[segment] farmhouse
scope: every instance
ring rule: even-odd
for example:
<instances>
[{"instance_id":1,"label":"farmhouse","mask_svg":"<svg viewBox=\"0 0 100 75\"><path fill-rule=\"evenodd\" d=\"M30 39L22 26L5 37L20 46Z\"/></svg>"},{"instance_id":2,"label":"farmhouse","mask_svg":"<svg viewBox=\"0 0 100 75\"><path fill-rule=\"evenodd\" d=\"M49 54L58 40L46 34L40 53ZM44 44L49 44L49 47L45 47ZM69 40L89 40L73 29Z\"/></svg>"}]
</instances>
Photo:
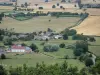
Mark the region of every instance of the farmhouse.
<instances>
[{"instance_id":1,"label":"farmhouse","mask_svg":"<svg viewBox=\"0 0 100 75\"><path fill-rule=\"evenodd\" d=\"M12 52L23 53L31 53L32 51L32 49L28 47L19 45L12 45L10 49L9 48L8 52Z\"/></svg>"}]
</instances>

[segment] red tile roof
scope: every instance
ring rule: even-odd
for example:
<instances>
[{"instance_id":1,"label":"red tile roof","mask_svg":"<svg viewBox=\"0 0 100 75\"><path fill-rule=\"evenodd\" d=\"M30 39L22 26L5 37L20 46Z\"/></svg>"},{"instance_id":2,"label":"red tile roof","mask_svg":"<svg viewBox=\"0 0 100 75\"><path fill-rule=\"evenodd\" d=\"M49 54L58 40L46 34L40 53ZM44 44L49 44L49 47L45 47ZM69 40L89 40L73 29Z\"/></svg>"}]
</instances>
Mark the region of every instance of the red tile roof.
<instances>
[{"instance_id":1,"label":"red tile roof","mask_svg":"<svg viewBox=\"0 0 100 75\"><path fill-rule=\"evenodd\" d=\"M25 49L25 47L17 45L14 45L10 47L13 49Z\"/></svg>"}]
</instances>

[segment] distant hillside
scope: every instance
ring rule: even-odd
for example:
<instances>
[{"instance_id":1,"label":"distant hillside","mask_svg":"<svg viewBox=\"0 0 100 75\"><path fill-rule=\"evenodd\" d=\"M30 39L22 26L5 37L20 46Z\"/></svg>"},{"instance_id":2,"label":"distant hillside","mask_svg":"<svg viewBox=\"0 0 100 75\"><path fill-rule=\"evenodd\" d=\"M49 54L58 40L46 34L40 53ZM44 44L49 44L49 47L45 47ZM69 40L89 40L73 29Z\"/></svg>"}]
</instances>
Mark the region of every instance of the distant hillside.
<instances>
[{"instance_id":1,"label":"distant hillside","mask_svg":"<svg viewBox=\"0 0 100 75\"><path fill-rule=\"evenodd\" d=\"M78 32L79 33L81 34L82 33L85 35L95 35L100 36L100 16L90 16L85 20L78 26L73 29L76 29Z\"/></svg>"}]
</instances>

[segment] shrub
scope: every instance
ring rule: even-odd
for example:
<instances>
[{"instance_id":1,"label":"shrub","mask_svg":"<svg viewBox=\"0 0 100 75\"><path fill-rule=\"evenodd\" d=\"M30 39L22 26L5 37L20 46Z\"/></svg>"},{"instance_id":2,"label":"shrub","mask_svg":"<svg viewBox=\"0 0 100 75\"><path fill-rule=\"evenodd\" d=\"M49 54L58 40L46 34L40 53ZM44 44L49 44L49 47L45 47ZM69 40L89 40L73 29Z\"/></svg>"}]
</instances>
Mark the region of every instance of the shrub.
<instances>
[{"instance_id":1,"label":"shrub","mask_svg":"<svg viewBox=\"0 0 100 75\"><path fill-rule=\"evenodd\" d=\"M31 44L30 47L32 50L33 51L34 51L39 48L34 44Z\"/></svg>"},{"instance_id":2,"label":"shrub","mask_svg":"<svg viewBox=\"0 0 100 75\"><path fill-rule=\"evenodd\" d=\"M28 46L24 43L20 44L23 46Z\"/></svg>"},{"instance_id":3,"label":"shrub","mask_svg":"<svg viewBox=\"0 0 100 75\"><path fill-rule=\"evenodd\" d=\"M66 34L69 36L71 36L77 34L77 31L73 29L71 29L71 30L67 28L61 33Z\"/></svg>"},{"instance_id":4,"label":"shrub","mask_svg":"<svg viewBox=\"0 0 100 75\"><path fill-rule=\"evenodd\" d=\"M83 50L84 49L79 48L79 49L74 50L74 55L76 56L80 56L82 54Z\"/></svg>"},{"instance_id":5,"label":"shrub","mask_svg":"<svg viewBox=\"0 0 100 75\"><path fill-rule=\"evenodd\" d=\"M43 49L45 52L51 52L58 51L59 50L59 46L57 45L53 45L47 44L49 45L45 45Z\"/></svg>"},{"instance_id":6,"label":"shrub","mask_svg":"<svg viewBox=\"0 0 100 75\"><path fill-rule=\"evenodd\" d=\"M95 42L97 40L93 37L89 37L89 41L91 42Z\"/></svg>"},{"instance_id":7,"label":"shrub","mask_svg":"<svg viewBox=\"0 0 100 75\"><path fill-rule=\"evenodd\" d=\"M0 75L7 75L7 71L5 69L1 64L0 66Z\"/></svg>"},{"instance_id":8,"label":"shrub","mask_svg":"<svg viewBox=\"0 0 100 75\"><path fill-rule=\"evenodd\" d=\"M88 58L87 60L86 58L85 65L89 67L94 64L92 59L90 58Z\"/></svg>"},{"instance_id":9,"label":"shrub","mask_svg":"<svg viewBox=\"0 0 100 75\"><path fill-rule=\"evenodd\" d=\"M61 10L63 7L64 6L60 6Z\"/></svg>"},{"instance_id":10,"label":"shrub","mask_svg":"<svg viewBox=\"0 0 100 75\"><path fill-rule=\"evenodd\" d=\"M58 6L61 4L57 3L57 7Z\"/></svg>"},{"instance_id":11,"label":"shrub","mask_svg":"<svg viewBox=\"0 0 100 75\"><path fill-rule=\"evenodd\" d=\"M39 9L43 9L43 7L39 7Z\"/></svg>"},{"instance_id":12,"label":"shrub","mask_svg":"<svg viewBox=\"0 0 100 75\"><path fill-rule=\"evenodd\" d=\"M1 59L6 59L6 58L5 54L1 54Z\"/></svg>"},{"instance_id":13,"label":"shrub","mask_svg":"<svg viewBox=\"0 0 100 75\"><path fill-rule=\"evenodd\" d=\"M68 40L68 35L66 34L64 34L63 37L64 40Z\"/></svg>"},{"instance_id":14,"label":"shrub","mask_svg":"<svg viewBox=\"0 0 100 75\"><path fill-rule=\"evenodd\" d=\"M87 37L81 34L75 34L77 35L73 35L72 38L74 40L87 40Z\"/></svg>"},{"instance_id":15,"label":"shrub","mask_svg":"<svg viewBox=\"0 0 100 75\"><path fill-rule=\"evenodd\" d=\"M68 59L69 57L70 56L66 55L65 54L64 59Z\"/></svg>"},{"instance_id":16,"label":"shrub","mask_svg":"<svg viewBox=\"0 0 100 75\"><path fill-rule=\"evenodd\" d=\"M63 43L62 43L58 46L61 48L65 48L65 44Z\"/></svg>"},{"instance_id":17,"label":"shrub","mask_svg":"<svg viewBox=\"0 0 100 75\"><path fill-rule=\"evenodd\" d=\"M55 4L54 6L53 4L52 8L56 8Z\"/></svg>"},{"instance_id":18,"label":"shrub","mask_svg":"<svg viewBox=\"0 0 100 75\"><path fill-rule=\"evenodd\" d=\"M88 43L85 41L76 41L76 49L83 49L83 51L85 54L88 50Z\"/></svg>"}]
</instances>

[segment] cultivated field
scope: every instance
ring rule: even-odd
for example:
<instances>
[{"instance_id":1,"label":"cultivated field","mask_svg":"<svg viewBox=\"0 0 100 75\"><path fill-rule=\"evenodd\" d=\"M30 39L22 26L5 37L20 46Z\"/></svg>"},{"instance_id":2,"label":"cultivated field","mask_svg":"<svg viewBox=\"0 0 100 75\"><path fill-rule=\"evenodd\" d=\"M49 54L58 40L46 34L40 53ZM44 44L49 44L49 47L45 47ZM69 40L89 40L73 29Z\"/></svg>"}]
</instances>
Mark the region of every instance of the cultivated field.
<instances>
[{"instance_id":1,"label":"cultivated field","mask_svg":"<svg viewBox=\"0 0 100 75\"><path fill-rule=\"evenodd\" d=\"M100 22L100 16L89 16L88 18L83 21L80 25L74 28L75 29L76 29L79 34L83 33L85 35L95 35L100 36L100 24L99 26Z\"/></svg>"},{"instance_id":2,"label":"cultivated field","mask_svg":"<svg viewBox=\"0 0 100 75\"><path fill-rule=\"evenodd\" d=\"M18 21L14 19L8 17L3 19L2 23L0 24L0 28L8 28L9 29L14 28L15 32L21 32L26 33L24 32L28 33L26 32L40 31L44 31L48 29L46 28L50 28L58 32L59 31L61 31L68 27L75 25L76 23L80 18L78 17L62 17L58 18L54 17L47 17L49 16L45 17L41 16L43 17L35 17L32 19L24 21ZM48 21L51 20L51 22Z\"/></svg>"},{"instance_id":3,"label":"cultivated field","mask_svg":"<svg viewBox=\"0 0 100 75\"><path fill-rule=\"evenodd\" d=\"M82 4L99 4L100 2L100 0L81 0Z\"/></svg>"}]
</instances>

